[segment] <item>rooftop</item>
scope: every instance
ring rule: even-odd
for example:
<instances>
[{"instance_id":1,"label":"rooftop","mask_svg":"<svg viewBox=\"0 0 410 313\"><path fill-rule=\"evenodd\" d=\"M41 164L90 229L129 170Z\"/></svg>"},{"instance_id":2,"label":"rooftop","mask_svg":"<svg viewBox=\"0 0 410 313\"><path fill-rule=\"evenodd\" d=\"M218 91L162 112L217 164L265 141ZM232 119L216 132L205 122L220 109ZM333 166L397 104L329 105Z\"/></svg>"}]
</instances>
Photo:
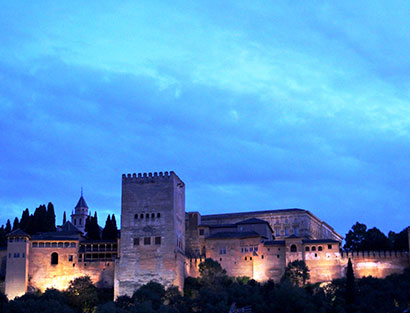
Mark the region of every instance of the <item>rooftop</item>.
<instances>
[{"instance_id":1,"label":"rooftop","mask_svg":"<svg viewBox=\"0 0 410 313\"><path fill-rule=\"evenodd\" d=\"M225 239L244 238L259 237L263 237L263 236L254 231L249 231L251 232L220 232L206 237L206 239Z\"/></svg>"}]
</instances>

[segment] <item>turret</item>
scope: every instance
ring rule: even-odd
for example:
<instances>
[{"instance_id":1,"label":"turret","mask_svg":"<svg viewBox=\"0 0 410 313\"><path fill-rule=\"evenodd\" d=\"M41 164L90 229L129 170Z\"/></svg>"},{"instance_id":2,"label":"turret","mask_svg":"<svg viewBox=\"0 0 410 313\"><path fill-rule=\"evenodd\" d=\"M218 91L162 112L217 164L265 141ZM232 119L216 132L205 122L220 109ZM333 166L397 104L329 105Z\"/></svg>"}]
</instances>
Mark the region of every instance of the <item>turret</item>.
<instances>
[{"instance_id":1,"label":"turret","mask_svg":"<svg viewBox=\"0 0 410 313\"><path fill-rule=\"evenodd\" d=\"M15 297L24 295L27 291L28 279L28 266L29 242L30 236L22 230L18 229L9 234L7 237L8 243L7 249L6 282L5 293L9 299L14 299Z\"/></svg>"},{"instance_id":2,"label":"turret","mask_svg":"<svg viewBox=\"0 0 410 313\"><path fill-rule=\"evenodd\" d=\"M84 233L85 226L86 220L88 216L88 207L86 202L83 196L83 192L81 189L81 196L76 206L75 207L74 212L71 216L71 223Z\"/></svg>"}]
</instances>

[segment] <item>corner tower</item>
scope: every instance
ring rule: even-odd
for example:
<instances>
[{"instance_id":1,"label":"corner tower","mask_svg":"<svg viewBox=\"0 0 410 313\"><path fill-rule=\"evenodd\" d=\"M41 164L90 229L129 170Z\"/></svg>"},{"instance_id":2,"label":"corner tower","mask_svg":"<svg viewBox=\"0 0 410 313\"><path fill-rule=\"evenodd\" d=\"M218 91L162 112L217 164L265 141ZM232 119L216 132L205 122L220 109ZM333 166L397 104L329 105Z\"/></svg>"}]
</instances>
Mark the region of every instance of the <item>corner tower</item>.
<instances>
[{"instance_id":1,"label":"corner tower","mask_svg":"<svg viewBox=\"0 0 410 313\"><path fill-rule=\"evenodd\" d=\"M184 248L185 242L185 185L172 170L170 173L166 172L122 175L121 233L120 248L120 257L116 262L115 270L114 293L115 298L122 295L127 295L131 296L136 289L152 280L167 286L174 285L183 290L185 262Z\"/></svg>"},{"instance_id":2,"label":"corner tower","mask_svg":"<svg viewBox=\"0 0 410 313\"><path fill-rule=\"evenodd\" d=\"M88 216L88 207L86 202L83 196L83 192L81 189L81 196L76 206L75 205L74 213L71 214L71 223L77 228L84 233L85 226L86 220Z\"/></svg>"}]
</instances>

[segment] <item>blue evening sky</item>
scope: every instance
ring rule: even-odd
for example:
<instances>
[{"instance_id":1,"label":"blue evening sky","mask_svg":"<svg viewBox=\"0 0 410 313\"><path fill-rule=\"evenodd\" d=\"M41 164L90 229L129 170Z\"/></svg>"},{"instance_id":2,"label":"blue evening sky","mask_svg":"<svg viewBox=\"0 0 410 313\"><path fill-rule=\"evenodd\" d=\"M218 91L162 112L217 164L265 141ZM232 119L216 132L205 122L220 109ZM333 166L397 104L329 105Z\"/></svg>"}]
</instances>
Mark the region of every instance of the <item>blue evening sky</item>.
<instances>
[{"instance_id":1,"label":"blue evening sky","mask_svg":"<svg viewBox=\"0 0 410 313\"><path fill-rule=\"evenodd\" d=\"M186 184L186 210L204 214L298 207L308 209L344 235L357 220L385 231L399 231L410 225L410 1L169 1L1 1L0 13L0 224L19 215L27 207L32 211L41 203L53 202L57 212L57 220L60 224L63 211L71 212L79 197L81 185L90 209L98 211L101 225L109 212L120 215L121 173L174 170Z\"/></svg>"}]
</instances>

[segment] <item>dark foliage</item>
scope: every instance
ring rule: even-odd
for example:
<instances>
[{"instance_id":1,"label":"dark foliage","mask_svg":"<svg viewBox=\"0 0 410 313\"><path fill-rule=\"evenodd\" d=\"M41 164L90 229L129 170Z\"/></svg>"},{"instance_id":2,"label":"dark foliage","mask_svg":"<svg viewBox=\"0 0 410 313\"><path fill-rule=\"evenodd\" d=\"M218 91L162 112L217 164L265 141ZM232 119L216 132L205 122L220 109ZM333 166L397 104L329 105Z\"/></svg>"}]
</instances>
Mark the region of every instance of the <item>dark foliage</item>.
<instances>
[{"instance_id":1,"label":"dark foliage","mask_svg":"<svg viewBox=\"0 0 410 313\"><path fill-rule=\"evenodd\" d=\"M63 225L67 222L66 217L66 213L64 210L63 216L63 220L62 225Z\"/></svg>"},{"instance_id":2,"label":"dark foliage","mask_svg":"<svg viewBox=\"0 0 410 313\"><path fill-rule=\"evenodd\" d=\"M13 231L19 229L19 221L17 217L14 219L12 230Z\"/></svg>"},{"instance_id":3,"label":"dark foliage","mask_svg":"<svg viewBox=\"0 0 410 313\"><path fill-rule=\"evenodd\" d=\"M102 232L102 239L105 240L116 240L117 238L118 231L116 223L115 217L116 216L112 215L112 219L109 214L108 216L105 225L105 226Z\"/></svg>"},{"instance_id":4,"label":"dark foliage","mask_svg":"<svg viewBox=\"0 0 410 313\"><path fill-rule=\"evenodd\" d=\"M389 250L408 251L409 247L408 243L407 228L397 234L394 232L390 231L388 238L385 234L375 227L368 229L366 225L358 222L351 227L353 228L346 234L344 249L347 251L384 251Z\"/></svg>"},{"instance_id":5,"label":"dark foliage","mask_svg":"<svg viewBox=\"0 0 410 313\"><path fill-rule=\"evenodd\" d=\"M348 307L348 311L352 311L351 305L352 306L353 305L355 298L355 280L352 263L350 258L349 257L346 275L346 296L345 301L346 299L346 304Z\"/></svg>"},{"instance_id":6,"label":"dark foliage","mask_svg":"<svg viewBox=\"0 0 410 313\"><path fill-rule=\"evenodd\" d=\"M289 282L295 286L300 287L306 284L306 283L310 278L309 268L307 267L306 263L302 260L294 260L296 261L289 262L288 266L286 267L285 272L282 278L282 283L283 281L287 281Z\"/></svg>"},{"instance_id":7,"label":"dark foliage","mask_svg":"<svg viewBox=\"0 0 410 313\"><path fill-rule=\"evenodd\" d=\"M87 234L87 238L93 240L99 240L101 239L100 234L100 228L99 230L97 214L95 211L94 217L90 215L90 216L87 217L85 227L85 231Z\"/></svg>"}]
</instances>

